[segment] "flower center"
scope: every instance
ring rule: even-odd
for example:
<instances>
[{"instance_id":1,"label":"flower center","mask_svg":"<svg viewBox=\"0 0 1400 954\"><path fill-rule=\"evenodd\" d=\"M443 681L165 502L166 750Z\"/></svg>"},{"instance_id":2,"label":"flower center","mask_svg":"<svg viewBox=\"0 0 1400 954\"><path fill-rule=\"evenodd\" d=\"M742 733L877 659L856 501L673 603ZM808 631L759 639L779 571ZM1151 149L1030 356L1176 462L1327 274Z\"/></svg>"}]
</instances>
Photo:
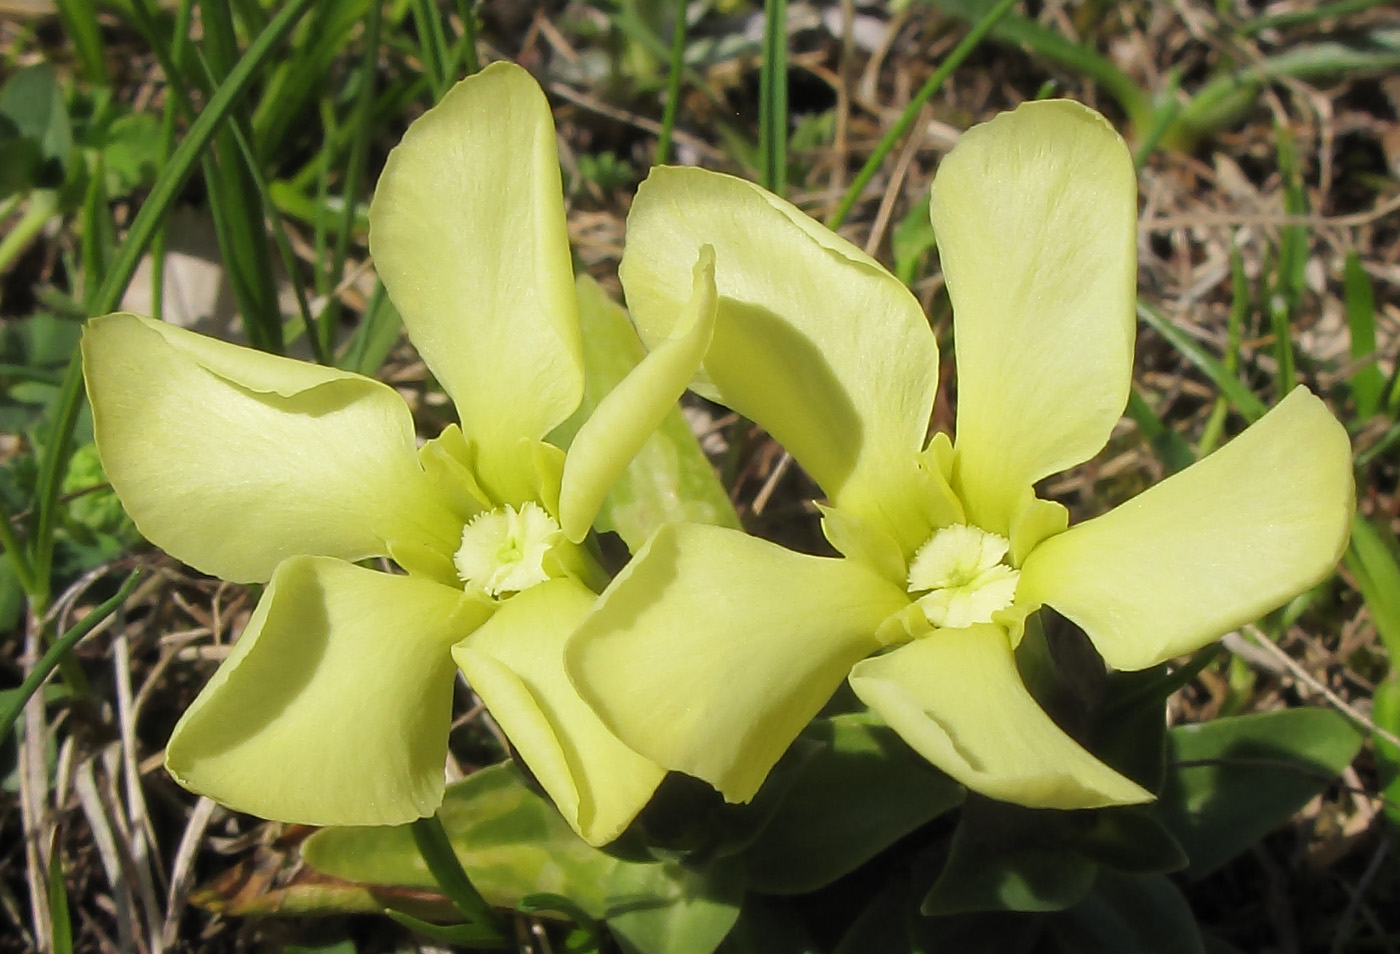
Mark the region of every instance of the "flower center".
<instances>
[{"instance_id":1,"label":"flower center","mask_svg":"<svg viewBox=\"0 0 1400 954\"><path fill-rule=\"evenodd\" d=\"M548 579L550 574L544 565L545 557L563 536L558 523L536 503L526 501L518 511L508 505L492 511L477 514L463 529L461 543L452 560L463 583L476 585L493 597L520 591Z\"/></svg>"},{"instance_id":2,"label":"flower center","mask_svg":"<svg viewBox=\"0 0 1400 954\"><path fill-rule=\"evenodd\" d=\"M916 601L930 622L938 628L959 628L991 620L994 613L1012 605L1020 572L1002 561L1009 549L1009 540L969 525L955 524L940 529L916 552L908 572L908 591L920 595Z\"/></svg>"}]
</instances>

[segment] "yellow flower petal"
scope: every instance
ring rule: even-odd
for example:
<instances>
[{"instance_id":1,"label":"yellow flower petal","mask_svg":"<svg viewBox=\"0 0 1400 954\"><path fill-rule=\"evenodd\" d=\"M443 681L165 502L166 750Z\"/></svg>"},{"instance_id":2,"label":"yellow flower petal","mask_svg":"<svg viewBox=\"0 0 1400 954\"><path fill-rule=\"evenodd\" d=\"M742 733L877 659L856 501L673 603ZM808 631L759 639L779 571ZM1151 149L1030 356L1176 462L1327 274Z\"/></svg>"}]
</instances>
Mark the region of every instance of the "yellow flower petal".
<instances>
[{"instance_id":1,"label":"yellow flower petal","mask_svg":"<svg viewBox=\"0 0 1400 954\"><path fill-rule=\"evenodd\" d=\"M663 766L710 781L730 802L750 800L780 755L837 688L855 662L881 646L875 634L882 621L910 604L899 586L854 561L801 555L733 530L682 523L661 528L616 579L568 645L567 667L581 694L623 741Z\"/></svg>"},{"instance_id":2,"label":"yellow flower petal","mask_svg":"<svg viewBox=\"0 0 1400 954\"><path fill-rule=\"evenodd\" d=\"M388 553L387 542L402 541L451 554L461 526L418 465L413 424L405 403L390 387L360 376L242 348L146 318L118 313L91 321L82 336L84 370L100 457L114 488L145 537L202 572L239 582L266 580L281 560L295 554L317 554L355 560Z\"/></svg>"},{"instance_id":3,"label":"yellow flower petal","mask_svg":"<svg viewBox=\"0 0 1400 954\"><path fill-rule=\"evenodd\" d=\"M561 524L566 536L575 543L584 539L610 489L683 393L709 347L715 319L716 299L713 249L704 246L693 269L693 293L671 337L655 345L648 355L606 396L578 432L568 450L560 496Z\"/></svg>"},{"instance_id":4,"label":"yellow flower petal","mask_svg":"<svg viewBox=\"0 0 1400 954\"><path fill-rule=\"evenodd\" d=\"M1235 627L1255 619L1329 575L1348 541L1354 494L1349 438L1321 401L1301 386L1225 447L1105 515L1073 527L1033 549L1023 567L1018 596L1023 601L1048 604L1082 626L1106 661L1117 669L1137 670L1197 649Z\"/></svg>"},{"instance_id":5,"label":"yellow flower petal","mask_svg":"<svg viewBox=\"0 0 1400 954\"><path fill-rule=\"evenodd\" d=\"M1088 459L1102 448L1126 404L1131 375L1136 281L1136 182L1132 158L1118 134L1095 112L1067 101L1030 102L967 132L937 170L930 204L942 267L953 306L958 388L957 417L957 483L971 523L1006 536L1025 489L1036 481Z\"/></svg>"},{"instance_id":6,"label":"yellow flower petal","mask_svg":"<svg viewBox=\"0 0 1400 954\"><path fill-rule=\"evenodd\" d=\"M281 563L233 651L176 726L166 751L166 767L180 784L232 808L279 821L319 825L398 825L432 813L441 801L454 674L450 648L491 612L489 604L472 602L453 589L411 577L389 575L327 558L295 557Z\"/></svg>"},{"instance_id":7,"label":"yellow flower petal","mask_svg":"<svg viewBox=\"0 0 1400 954\"><path fill-rule=\"evenodd\" d=\"M925 437L937 382L937 346L919 304L903 285L868 256L782 200L751 183L697 168L655 168L640 188L628 219L627 242L620 270L629 308L643 338L650 346L670 336L692 293L691 270L702 245L714 247L719 304L713 339L697 389L760 423L791 452L840 508L882 519L890 533L902 533L905 512L917 509L909 477Z\"/></svg>"},{"instance_id":8,"label":"yellow flower petal","mask_svg":"<svg viewBox=\"0 0 1400 954\"><path fill-rule=\"evenodd\" d=\"M596 595L573 579L561 579L542 583L507 600L493 618L453 649L453 657L524 761L575 830L590 844L602 845L616 838L648 801L666 772L626 746L607 730L570 684L564 669L564 642L596 602Z\"/></svg>"},{"instance_id":9,"label":"yellow flower petal","mask_svg":"<svg viewBox=\"0 0 1400 954\"><path fill-rule=\"evenodd\" d=\"M438 105L414 123L387 161L370 208L370 244L376 268L420 353L456 404L465 434L481 448L485 483L510 482L493 473L523 468L521 437L537 441L571 414L582 396L583 374L571 264L551 111L539 87L526 71L510 63L497 63L454 86Z\"/></svg>"},{"instance_id":10,"label":"yellow flower petal","mask_svg":"<svg viewBox=\"0 0 1400 954\"><path fill-rule=\"evenodd\" d=\"M1153 796L1100 762L1056 726L1029 694L1019 676L1005 630L990 624L976 624L964 629L939 631L889 653L857 664L849 677L854 692L925 758L968 788L997 799L1034 807L1072 809L1144 802Z\"/></svg>"}]
</instances>

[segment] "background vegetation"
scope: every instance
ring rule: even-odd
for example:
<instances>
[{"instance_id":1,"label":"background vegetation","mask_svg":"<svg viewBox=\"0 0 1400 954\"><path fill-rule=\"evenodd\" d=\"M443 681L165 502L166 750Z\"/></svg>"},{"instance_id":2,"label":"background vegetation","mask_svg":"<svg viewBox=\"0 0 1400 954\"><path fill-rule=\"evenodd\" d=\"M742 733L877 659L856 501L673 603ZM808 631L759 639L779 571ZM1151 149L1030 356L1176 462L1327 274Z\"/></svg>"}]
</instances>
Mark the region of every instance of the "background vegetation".
<instances>
[{"instance_id":1,"label":"background vegetation","mask_svg":"<svg viewBox=\"0 0 1400 954\"><path fill-rule=\"evenodd\" d=\"M925 209L931 173L963 129L1027 98L1064 94L1103 110L1127 136L1141 167L1139 344L1133 404L1106 453L1045 488L1082 518L1102 511L1220 444L1299 381L1325 396L1355 438L1359 514L1352 547L1335 578L1255 626L1231 635L1169 702L1174 724L1290 707L1332 708L1368 736L1358 755L1285 825L1249 851L1175 877L1214 943L1257 952L1400 951L1400 859L1392 847L1400 810L1400 682L1389 661L1400 653L1399 474L1400 464L1400 13L1377 0L1082 0L1016 3L982 35L968 31L994 8L981 0L907 0L901 3L699 0L684 7L655 0L288 0L5 0L0 3L0 652L0 950L401 950L423 942L383 919L239 918L286 900L275 892L305 877L295 850L306 833L231 814L174 786L159 761L170 727L245 623L257 594L198 576L142 543L102 480L72 356L83 318L122 306L247 343L382 376L409 397L430 434L451 410L404 340L365 252L365 206L382 160L410 120L477 64L508 57L535 72L555 106L578 264L614 291L629 195L659 156L760 179L873 252L917 292L945 346L951 329ZM811 486L765 436L695 400L689 414L749 530L812 549ZM502 755L489 721L464 690L454 748L463 774ZM551 950L551 934L521 915L520 950ZM1241 820L1274 818L1262 792L1240 801ZM936 426L951 430L955 382L948 376Z\"/></svg>"}]
</instances>

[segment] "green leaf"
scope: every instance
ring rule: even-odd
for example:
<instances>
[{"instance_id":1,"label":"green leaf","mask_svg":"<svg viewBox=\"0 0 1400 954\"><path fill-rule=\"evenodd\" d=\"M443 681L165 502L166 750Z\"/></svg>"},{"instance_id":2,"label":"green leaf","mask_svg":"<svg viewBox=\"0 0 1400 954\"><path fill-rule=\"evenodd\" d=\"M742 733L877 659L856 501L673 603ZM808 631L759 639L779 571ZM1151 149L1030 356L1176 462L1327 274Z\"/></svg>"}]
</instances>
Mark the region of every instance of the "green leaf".
<instances>
[{"instance_id":1,"label":"green leaf","mask_svg":"<svg viewBox=\"0 0 1400 954\"><path fill-rule=\"evenodd\" d=\"M347 938L340 939L320 944L302 944L288 945L282 948L281 954L357 954L357 948L355 942Z\"/></svg>"},{"instance_id":2,"label":"green leaf","mask_svg":"<svg viewBox=\"0 0 1400 954\"><path fill-rule=\"evenodd\" d=\"M1153 792L1160 789L1166 769L1166 734L1165 705L1167 697L1184 681L1184 673L1162 665L1135 672L1112 672L1104 679L1102 701L1094 714L1094 722L1090 740L1093 753L1106 764Z\"/></svg>"},{"instance_id":3,"label":"green leaf","mask_svg":"<svg viewBox=\"0 0 1400 954\"><path fill-rule=\"evenodd\" d=\"M53 186L61 182L71 154L73 139L72 127L62 90L54 67L46 62L18 70L0 89L0 116L9 121L20 137L30 139L38 144L44 167L45 184Z\"/></svg>"},{"instance_id":4,"label":"green leaf","mask_svg":"<svg viewBox=\"0 0 1400 954\"><path fill-rule=\"evenodd\" d=\"M473 884L492 906L516 909L524 898L543 893L564 896L592 917L601 918L609 907L605 884L619 866L630 865L587 845L569 828L552 805L528 786L518 769L508 763L485 768L448 788L439 814L456 853ZM355 883L436 889L436 883L416 849L410 826L323 829L310 836L302 848L305 861L320 872Z\"/></svg>"},{"instance_id":5,"label":"green leaf","mask_svg":"<svg viewBox=\"0 0 1400 954\"><path fill-rule=\"evenodd\" d=\"M148 114L129 114L116 118L106 130L100 146L104 161L107 193L114 198L124 196L137 189L147 187L153 183L163 155L159 120Z\"/></svg>"},{"instance_id":6,"label":"green leaf","mask_svg":"<svg viewBox=\"0 0 1400 954\"><path fill-rule=\"evenodd\" d=\"M813 941L803 920L792 906L781 900L749 895L745 899L738 919L718 949L718 954L818 954L822 950Z\"/></svg>"},{"instance_id":7,"label":"green leaf","mask_svg":"<svg viewBox=\"0 0 1400 954\"><path fill-rule=\"evenodd\" d=\"M394 921L432 939L457 947L472 949L501 949L511 946L510 942L503 940L498 932L491 928L474 923L436 924L393 909L386 909L384 913Z\"/></svg>"},{"instance_id":8,"label":"green leaf","mask_svg":"<svg viewBox=\"0 0 1400 954\"><path fill-rule=\"evenodd\" d=\"M947 863L920 907L926 916L1000 911L1043 912L1063 910L1079 902L1091 889L1099 866L1071 848L1072 837L1062 824L1076 814L1044 809L1029 809L970 795L951 846Z\"/></svg>"},{"instance_id":9,"label":"green leaf","mask_svg":"<svg viewBox=\"0 0 1400 954\"><path fill-rule=\"evenodd\" d=\"M34 187L37 183L43 163L42 153L38 143L31 139L5 134L6 130L0 125L0 200Z\"/></svg>"},{"instance_id":10,"label":"green leaf","mask_svg":"<svg viewBox=\"0 0 1400 954\"><path fill-rule=\"evenodd\" d=\"M905 913L905 928L911 939L901 948L893 949L900 954L916 951L938 954L949 952L960 954L1028 954L1039 949L1037 943L1043 931L1045 915L1001 912L956 915L947 917L925 918L910 910ZM844 954L867 954L864 948L852 947Z\"/></svg>"},{"instance_id":11,"label":"green leaf","mask_svg":"<svg viewBox=\"0 0 1400 954\"><path fill-rule=\"evenodd\" d=\"M864 716L839 716L814 722L802 737L820 742L820 746L799 764L776 811L754 841L740 854L752 890L773 894L798 894L814 891L849 873L891 844L936 817L960 805L964 795L962 787L919 757L888 727L872 723Z\"/></svg>"},{"instance_id":12,"label":"green leaf","mask_svg":"<svg viewBox=\"0 0 1400 954\"><path fill-rule=\"evenodd\" d=\"M1206 954L1198 926L1188 904L1177 888L1164 876L1130 877L1106 871L1101 873L1091 893L1080 903L1052 920L1049 932L1057 950L1069 954Z\"/></svg>"},{"instance_id":13,"label":"green leaf","mask_svg":"<svg viewBox=\"0 0 1400 954\"><path fill-rule=\"evenodd\" d=\"M613 913L607 919L609 928L626 954L710 954L722 942L738 918L743 889L737 872L724 867L698 871L670 861L657 865L619 864L607 886Z\"/></svg>"},{"instance_id":14,"label":"green leaf","mask_svg":"<svg viewBox=\"0 0 1400 954\"><path fill-rule=\"evenodd\" d=\"M906 879L897 878L882 886L845 932L833 954L907 954L911 948L905 923L912 899ZM963 950L951 946L948 950Z\"/></svg>"},{"instance_id":15,"label":"green leaf","mask_svg":"<svg viewBox=\"0 0 1400 954\"><path fill-rule=\"evenodd\" d=\"M1189 859L1181 846L1162 822L1156 818L1151 806L1129 806L1099 810L1088 814L1090 821L1074 842L1074 850L1085 857L1127 875L1151 875L1181 870L1188 866Z\"/></svg>"},{"instance_id":16,"label":"green leaf","mask_svg":"<svg viewBox=\"0 0 1400 954\"><path fill-rule=\"evenodd\" d=\"M733 506L679 409L673 409L643 446L605 500L595 524L602 531L614 530L634 552L660 524L674 522L704 523L740 529ZM585 368L585 395L577 411L552 434L552 439L566 444L607 394L641 361L645 351L624 309L615 303L595 281L585 275L578 278L577 289Z\"/></svg>"},{"instance_id":17,"label":"green leaf","mask_svg":"<svg viewBox=\"0 0 1400 954\"><path fill-rule=\"evenodd\" d=\"M1201 877L1249 847L1269 831L1287 821L1304 803L1324 790L1357 753L1363 736L1349 721L1333 711L1321 709L1284 709L1177 727L1171 731L1172 765L1158 803L1159 815L1192 859L1186 875Z\"/></svg>"}]
</instances>

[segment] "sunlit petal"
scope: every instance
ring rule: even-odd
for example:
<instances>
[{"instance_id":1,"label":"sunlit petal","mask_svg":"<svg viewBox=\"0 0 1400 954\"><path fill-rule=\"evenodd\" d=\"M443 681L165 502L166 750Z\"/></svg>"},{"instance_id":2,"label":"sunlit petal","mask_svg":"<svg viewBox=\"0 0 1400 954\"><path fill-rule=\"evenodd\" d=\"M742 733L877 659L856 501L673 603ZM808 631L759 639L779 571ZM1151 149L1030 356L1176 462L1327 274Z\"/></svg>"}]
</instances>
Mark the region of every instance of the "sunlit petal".
<instances>
[{"instance_id":1,"label":"sunlit petal","mask_svg":"<svg viewBox=\"0 0 1400 954\"><path fill-rule=\"evenodd\" d=\"M293 557L280 565L233 651L176 726L166 751L166 766L180 784L232 808L279 821L321 825L379 825L403 823L433 812L441 800L455 670L449 649L490 613L490 605L464 599L459 591L412 577L388 575L327 558Z\"/></svg>"},{"instance_id":2,"label":"sunlit petal","mask_svg":"<svg viewBox=\"0 0 1400 954\"><path fill-rule=\"evenodd\" d=\"M854 561L801 555L733 530L682 524L662 527L621 573L568 645L568 670L583 696L622 740L665 767L694 775L713 784L731 801L748 801L791 741L824 704L855 662L880 647L876 631L884 620L910 604L900 587Z\"/></svg>"},{"instance_id":3,"label":"sunlit petal","mask_svg":"<svg viewBox=\"0 0 1400 954\"><path fill-rule=\"evenodd\" d=\"M560 501L561 524L567 537L576 542L583 540L609 490L684 392L709 347L715 319L716 299L713 249L704 246L694 267L693 292L670 337L654 345L649 354L604 398L573 439L566 458Z\"/></svg>"},{"instance_id":4,"label":"sunlit petal","mask_svg":"<svg viewBox=\"0 0 1400 954\"><path fill-rule=\"evenodd\" d=\"M1354 495L1349 438L1318 397L1298 387L1274 409L1220 450L1104 515L1044 541L1030 553L1023 568L1019 596L1026 601L1047 603L1083 627L1108 664L1134 671L1194 650L1234 628L1255 619L1330 574L1348 539Z\"/></svg>"},{"instance_id":5,"label":"sunlit petal","mask_svg":"<svg viewBox=\"0 0 1400 954\"><path fill-rule=\"evenodd\" d=\"M873 260L790 205L750 182L694 168L656 168L641 186L628 219L627 243L620 271L630 311L648 345L667 339L691 295L691 271L701 246L715 247L719 309L700 393L715 397L761 424L783 444L842 509L889 511L886 522L897 529L905 509L913 508L904 478L924 441L937 382L938 350L919 304L903 285Z\"/></svg>"},{"instance_id":6,"label":"sunlit petal","mask_svg":"<svg viewBox=\"0 0 1400 954\"><path fill-rule=\"evenodd\" d=\"M493 618L453 650L453 655L472 686L569 823L591 844L601 845L615 839L645 805L665 773L659 766L625 746L603 725L574 689L564 670L564 642L596 602L596 595L575 580L561 579L539 584L507 600Z\"/></svg>"},{"instance_id":7,"label":"sunlit petal","mask_svg":"<svg viewBox=\"0 0 1400 954\"><path fill-rule=\"evenodd\" d=\"M551 111L537 83L521 67L499 62L453 87L438 105L414 123L387 161L370 208L370 244L376 268L419 351L457 405L464 432L482 448L484 471L521 466L519 438L540 439L571 413L582 395L583 379L571 263Z\"/></svg>"},{"instance_id":8,"label":"sunlit petal","mask_svg":"<svg viewBox=\"0 0 1400 954\"><path fill-rule=\"evenodd\" d=\"M957 418L957 482L973 523L1006 536L1024 491L1035 481L1093 457L1104 445L1127 400L1133 348L1136 277L1136 183L1133 162L1124 142L1104 119L1084 106L1066 101L1031 102L968 131L937 170L930 204L942 268L953 307L958 387Z\"/></svg>"},{"instance_id":9,"label":"sunlit petal","mask_svg":"<svg viewBox=\"0 0 1400 954\"><path fill-rule=\"evenodd\" d=\"M850 683L856 694L930 762L969 788L994 798L1034 807L1073 809L1150 801L1151 794L1098 761L1055 725L1029 694L1021 680L1005 630L990 624L977 624L964 629L939 631L881 656L860 662L851 672Z\"/></svg>"},{"instance_id":10,"label":"sunlit petal","mask_svg":"<svg viewBox=\"0 0 1400 954\"><path fill-rule=\"evenodd\" d=\"M391 388L361 376L256 352L134 315L116 314L91 321L83 334L84 373L93 410L96 441L107 475L140 530L154 543L203 572L239 582L266 580L281 560L295 554L328 555L350 560L388 553L388 542L400 541L451 553L460 524L418 465L413 424L406 404Z\"/></svg>"}]
</instances>

